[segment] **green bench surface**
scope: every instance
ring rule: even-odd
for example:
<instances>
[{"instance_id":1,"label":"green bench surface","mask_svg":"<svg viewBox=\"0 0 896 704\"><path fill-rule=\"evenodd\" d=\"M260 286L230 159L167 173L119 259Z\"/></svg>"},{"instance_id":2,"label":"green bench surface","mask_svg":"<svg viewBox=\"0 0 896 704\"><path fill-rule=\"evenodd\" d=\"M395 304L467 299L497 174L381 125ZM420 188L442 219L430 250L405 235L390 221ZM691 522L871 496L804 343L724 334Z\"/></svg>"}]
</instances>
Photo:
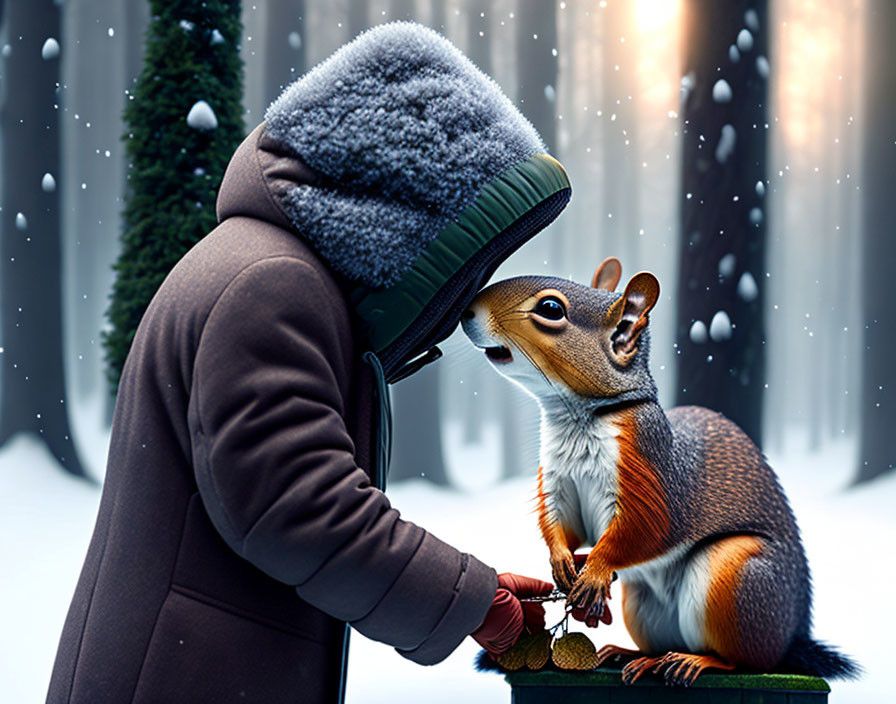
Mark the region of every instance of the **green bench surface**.
<instances>
[{"instance_id":1,"label":"green bench surface","mask_svg":"<svg viewBox=\"0 0 896 704\"><path fill-rule=\"evenodd\" d=\"M505 675L506 681L512 686L512 704L534 704L538 702L557 704L631 704L638 702L662 703L749 704L810 704L826 702L830 689L825 679L798 675L774 674L702 674L691 687L669 687L659 677L646 675L633 685L622 685L621 670L601 668L593 671L583 672L542 671L538 672L512 672Z\"/></svg>"}]
</instances>

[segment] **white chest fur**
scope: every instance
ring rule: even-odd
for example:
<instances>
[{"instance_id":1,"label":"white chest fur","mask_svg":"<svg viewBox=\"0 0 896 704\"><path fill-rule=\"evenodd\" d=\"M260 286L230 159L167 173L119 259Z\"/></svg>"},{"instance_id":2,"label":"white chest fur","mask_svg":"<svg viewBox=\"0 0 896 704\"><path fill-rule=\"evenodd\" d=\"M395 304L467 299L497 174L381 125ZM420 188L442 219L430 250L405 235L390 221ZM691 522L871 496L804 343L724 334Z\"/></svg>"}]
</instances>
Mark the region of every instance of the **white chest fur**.
<instances>
[{"instance_id":1,"label":"white chest fur","mask_svg":"<svg viewBox=\"0 0 896 704\"><path fill-rule=\"evenodd\" d=\"M557 418L555 414L543 413L541 429L541 466L548 510L566 527L575 531L586 544L594 545L606 529L615 513L618 490L619 429L611 417L594 417L585 422L570 422L569 417Z\"/></svg>"}]
</instances>

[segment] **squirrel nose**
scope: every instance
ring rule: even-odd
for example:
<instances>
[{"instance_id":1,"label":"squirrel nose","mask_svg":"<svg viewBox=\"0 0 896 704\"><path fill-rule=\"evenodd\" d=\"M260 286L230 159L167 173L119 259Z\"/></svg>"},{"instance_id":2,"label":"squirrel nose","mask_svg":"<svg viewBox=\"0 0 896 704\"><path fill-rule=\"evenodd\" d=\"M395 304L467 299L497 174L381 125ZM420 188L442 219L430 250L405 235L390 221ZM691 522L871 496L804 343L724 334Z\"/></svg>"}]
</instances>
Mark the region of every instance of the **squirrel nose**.
<instances>
[{"instance_id":1,"label":"squirrel nose","mask_svg":"<svg viewBox=\"0 0 896 704\"><path fill-rule=\"evenodd\" d=\"M469 320L474 318L475 316L475 312L473 308L469 308L464 311L462 315L462 319Z\"/></svg>"}]
</instances>

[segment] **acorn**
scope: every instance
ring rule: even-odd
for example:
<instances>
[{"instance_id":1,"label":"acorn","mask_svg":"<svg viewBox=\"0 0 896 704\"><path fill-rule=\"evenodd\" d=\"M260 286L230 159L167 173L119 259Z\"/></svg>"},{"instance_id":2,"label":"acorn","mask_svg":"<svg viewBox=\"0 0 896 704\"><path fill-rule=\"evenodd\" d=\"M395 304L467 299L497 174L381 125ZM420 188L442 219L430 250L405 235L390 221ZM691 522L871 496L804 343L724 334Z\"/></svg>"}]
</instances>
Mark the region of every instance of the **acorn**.
<instances>
[{"instance_id":1,"label":"acorn","mask_svg":"<svg viewBox=\"0 0 896 704\"><path fill-rule=\"evenodd\" d=\"M585 634L577 632L571 632L555 640L552 647L552 660L559 668L567 670L588 670L596 668L598 664L596 649L593 643Z\"/></svg>"},{"instance_id":2,"label":"acorn","mask_svg":"<svg viewBox=\"0 0 896 704\"><path fill-rule=\"evenodd\" d=\"M506 651L495 656L494 657L497 663L503 668L507 670L513 671L521 669L526 665L527 647L526 639L521 639Z\"/></svg>"},{"instance_id":3,"label":"acorn","mask_svg":"<svg viewBox=\"0 0 896 704\"><path fill-rule=\"evenodd\" d=\"M551 654L551 642L552 636L547 630L543 630L527 639L528 643L526 651L526 666L532 670L539 670L544 667L550 658Z\"/></svg>"}]
</instances>

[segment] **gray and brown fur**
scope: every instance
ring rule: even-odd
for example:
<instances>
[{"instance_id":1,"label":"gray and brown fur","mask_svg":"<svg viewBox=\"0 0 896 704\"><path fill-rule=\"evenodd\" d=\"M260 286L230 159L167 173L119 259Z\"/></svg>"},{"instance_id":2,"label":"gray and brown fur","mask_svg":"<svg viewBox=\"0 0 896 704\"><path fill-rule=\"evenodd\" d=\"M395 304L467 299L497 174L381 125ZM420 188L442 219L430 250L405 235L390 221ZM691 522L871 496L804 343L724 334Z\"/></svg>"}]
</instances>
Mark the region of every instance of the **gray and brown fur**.
<instances>
[{"instance_id":1,"label":"gray and brown fur","mask_svg":"<svg viewBox=\"0 0 896 704\"><path fill-rule=\"evenodd\" d=\"M555 581L569 592L568 604L581 612L590 626L608 618L605 606L615 572L623 585L623 619L639 651L605 646L600 657L627 656L624 680L631 683L647 671L664 672L668 682L690 684L705 668L768 670L779 669L825 676L850 676L858 670L852 662L811 638L811 589L809 571L795 519L776 476L755 444L732 422L712 410L691 406L662 411L649 367L649 313L659 298L659 283L646 271L633 277L622 295L614 291L622 271L617 259L610 258L599 267L590 287L559 278L528 276L501 281L480 292L463 318L464 329L474 344L484 349L496 368L536 397L542 409L542 465L539 469L538 500L539 524L549 549ZM584 544L594 545L580 573L575 568L571 553ZM560 303L564 316L554 320Z\"/></svg>"}]
</instances>

